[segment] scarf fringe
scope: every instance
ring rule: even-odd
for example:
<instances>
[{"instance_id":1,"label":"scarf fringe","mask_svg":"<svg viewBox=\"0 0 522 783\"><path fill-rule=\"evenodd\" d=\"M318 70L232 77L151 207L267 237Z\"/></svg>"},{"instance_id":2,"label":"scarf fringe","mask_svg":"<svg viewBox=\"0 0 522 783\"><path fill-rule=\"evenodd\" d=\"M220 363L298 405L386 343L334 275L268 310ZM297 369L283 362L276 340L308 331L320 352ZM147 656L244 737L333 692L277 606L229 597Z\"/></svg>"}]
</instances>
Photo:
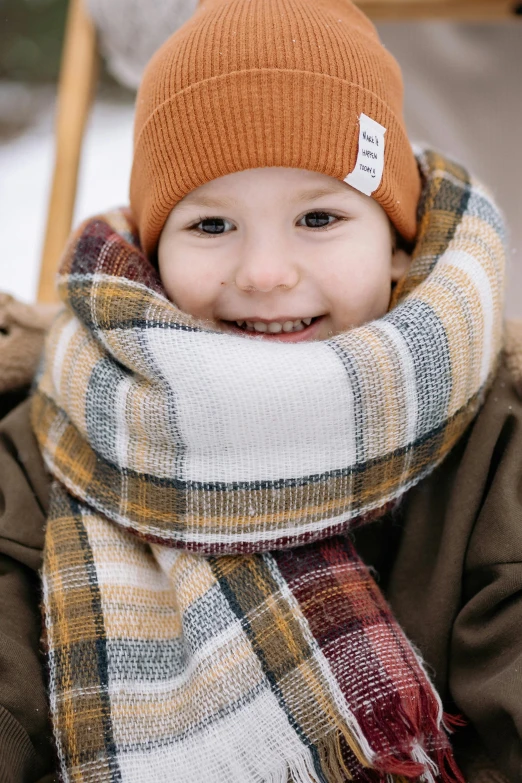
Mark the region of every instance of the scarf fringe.
<instances>
[{"instance_id":1,"label":"scarf fringe","mask_svg":"<svg viewBox=\"0 0 522 783\"><path fill-rule=\"evenodd\" d=\"M448 716L442 717L442 708L438 697L427 680L419 685L419 690L411 699L412 711L407 711L405 699L397 692L390 697L393 704L392 710L382 708L381 703L374 703L370 714L358 718L363 733L373 748L379 735L385 738L385 744L390 749L388 753L378 754L372 765L375 769L382 772L384 781L390 774L393 779L418 780L424 783L466 783L453 758L449 740L444 730L448 722ZM453 725L462 725L456 720L450 719ZM418 737L423 740L424 748L418 741ZM434 750L427 750L431 746Z\"/></svg>"},{"instance_id":2,"label":"scarf fringe","mask_svg":"<svg viewBox=\"0 0 522 783\"><path fill-rule=\"evenodd\" d=\"M466 783L453 758L449 742L446 747L435 751L432 758L425 749L418 745L411 748L411 759L386 759L387 771L370 767L366 768L357 766L357 770L350 771L345 763L341 747L341 735L336 733L334 737L323 742L317 747L324 776L318 777L305 758L288 761L285 769L267 775L267 783L323 783L347 783L347 781L355 780L367 783L411 783L415 781L422 783Z\"/></svg>"}]
</instances>

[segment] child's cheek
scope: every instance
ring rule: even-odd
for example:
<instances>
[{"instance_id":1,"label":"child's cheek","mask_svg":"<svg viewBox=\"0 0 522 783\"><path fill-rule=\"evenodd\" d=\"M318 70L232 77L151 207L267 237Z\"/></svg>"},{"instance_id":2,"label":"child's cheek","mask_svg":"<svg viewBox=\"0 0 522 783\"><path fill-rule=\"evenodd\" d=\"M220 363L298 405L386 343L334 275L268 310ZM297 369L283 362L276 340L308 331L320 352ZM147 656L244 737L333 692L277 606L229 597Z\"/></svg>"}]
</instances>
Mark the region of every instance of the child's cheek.
<instances>
[{"instance_id":1,"label":"child's cheek","mask_svg":"<svg viewBox=\"0 0 522 783\"><path fill-rule=\"evenodd\" d=\"M198 318L212 318L213 305L217 296L216 285L219 289L219 283L207 274L201 266L192 263L184 262L167 264L161 274L163 285L170 300L183 311Z\"/></svg>"},{"instance_id":2,"label":"child's cheek","mask_svg":"<svg viewBox=\"0 0 522 783\"><path fill-rule=\"evenodd\" d=\"M379 274L371 273L375 271L367 267L367 274L361 274L360 270L355 271L350 275L340 276L331 290L332 298L331 312L335 330L339 333L364 324L381 317L387 312L391 293L391 281L385 273Z\"/></svg>"}]
</instances>

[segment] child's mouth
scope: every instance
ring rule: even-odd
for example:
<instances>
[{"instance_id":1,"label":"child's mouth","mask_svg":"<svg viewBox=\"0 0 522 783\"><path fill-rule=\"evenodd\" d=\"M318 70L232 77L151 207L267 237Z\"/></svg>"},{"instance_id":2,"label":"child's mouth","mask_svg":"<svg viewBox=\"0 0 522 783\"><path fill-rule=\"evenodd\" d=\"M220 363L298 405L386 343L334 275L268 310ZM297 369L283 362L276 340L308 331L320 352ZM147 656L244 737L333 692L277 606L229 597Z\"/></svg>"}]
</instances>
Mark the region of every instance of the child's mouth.
<instances>
[{"instance_id":1,"label":"child's mouth","mask_svg":"<svg viewBox=\"0 0 522 783\"><path fill-rule=\"evenodd\" d=\"M278 321L254 320L222 321L226 326L228 330L241 335L275 341L296 342L313 339L324 316L317 316L298 319L282 319Z\"/></svg>"}]
</instances>

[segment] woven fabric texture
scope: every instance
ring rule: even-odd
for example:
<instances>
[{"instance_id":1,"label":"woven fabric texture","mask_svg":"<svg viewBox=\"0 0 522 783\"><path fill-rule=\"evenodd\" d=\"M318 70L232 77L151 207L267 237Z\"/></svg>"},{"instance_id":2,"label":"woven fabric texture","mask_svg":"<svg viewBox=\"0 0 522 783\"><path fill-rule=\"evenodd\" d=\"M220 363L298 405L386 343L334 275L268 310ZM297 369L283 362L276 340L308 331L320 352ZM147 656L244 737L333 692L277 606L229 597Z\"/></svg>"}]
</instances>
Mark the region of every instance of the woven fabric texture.
<instances>
[{"instance_id":1,"label":"woven fabric texture","mask_svg":"<svg viewBox=\"0 0 522 783\"><path fill-rule=\"evenodd\" d=\"M47 465L55 480L46 537L43 583L52 718L64 781L168 781L174 776L184 783L320 782L459 779L444 726L441 704L418 658L344 533L381 513L442 460L475 415L494 372L502 338L502 299L505 256L502 219L487 193L458 166L431 152L418 152L423 181L418 237L410 272L396 289L394 303L386 317L321 343L285 345L216 332L175 308L165 297L155 271L141 251L129 213L122 210L87 222L72 239L60 272L59 288L66 307L50 334L32 409L33 423Z\"/></svg>"}]
</instances>

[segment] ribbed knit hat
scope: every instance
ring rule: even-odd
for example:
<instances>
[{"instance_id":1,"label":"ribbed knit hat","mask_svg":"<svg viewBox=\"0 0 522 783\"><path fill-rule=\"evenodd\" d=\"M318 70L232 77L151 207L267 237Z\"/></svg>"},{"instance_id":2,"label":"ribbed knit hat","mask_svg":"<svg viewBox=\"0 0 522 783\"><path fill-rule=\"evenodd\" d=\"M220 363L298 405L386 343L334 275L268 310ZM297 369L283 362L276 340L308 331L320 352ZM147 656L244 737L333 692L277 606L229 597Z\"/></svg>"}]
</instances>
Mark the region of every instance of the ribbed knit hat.
<instances>
[{"instance_id":1,"label":"ribbed knit hat","mask_svg":"<svg viewBox=\"0 0 522 783\"><path fill-rule=\"evenodd\" d=\"M346 181L380 203L403 238L413 239L416 229L416 210L420 189L419 172L402 120L402 77L397 61L384 49L371 22L348 0L204 0L192 18L160 48L148 65L137 96L134 157L130 193L131 207L138 225L143 249L152 254L171 209L189 192L212 179L241 170L273 166L294 167L318 172Z\"/></svg>"}]
</instances>

